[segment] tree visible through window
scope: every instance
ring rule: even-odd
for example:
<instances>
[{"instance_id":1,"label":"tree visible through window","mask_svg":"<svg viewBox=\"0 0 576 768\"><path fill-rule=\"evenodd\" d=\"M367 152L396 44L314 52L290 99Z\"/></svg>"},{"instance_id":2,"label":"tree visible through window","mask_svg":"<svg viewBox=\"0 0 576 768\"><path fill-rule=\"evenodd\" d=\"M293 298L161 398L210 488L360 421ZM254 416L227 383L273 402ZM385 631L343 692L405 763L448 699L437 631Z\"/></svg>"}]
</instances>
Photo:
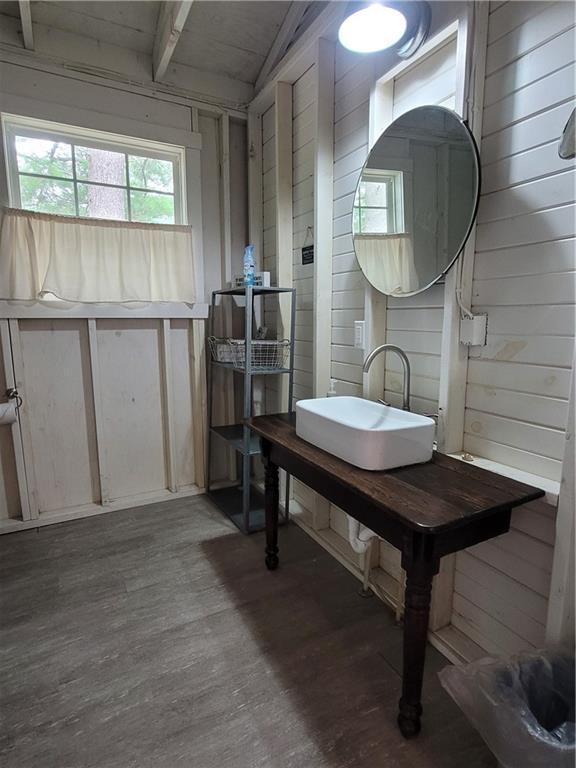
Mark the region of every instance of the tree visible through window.
<instances>
[{"instance_id":1,"label":"tree visible through window","mask_svg":"<svg viewBox=\"0 0 576 768\"><path fill-rule=\"evenodd\" d=\"M116 145L112 142L82 140L66 136L46 135L47 131L8 124L8 141L12 140L8 155L13 167L8 170L11 174L13 204L25 209L56 214L155 223L181 223L178 158L171 157L169 152L141 152Z\"/></svg>"},{"instance_id":2,"label":"tree visible through window","mask_svg":"<svg viewBox=\"0 0 576 768\"><path fill-rule=\"evenodd\" d=\"M390 234L403 231L404 227L401 199L403 194L402 185L402 174L398 172L380 172L376 173L369 170L364 172L356 193L353 209L353 232L359 234Z\"/></svg>"}]
</instances>

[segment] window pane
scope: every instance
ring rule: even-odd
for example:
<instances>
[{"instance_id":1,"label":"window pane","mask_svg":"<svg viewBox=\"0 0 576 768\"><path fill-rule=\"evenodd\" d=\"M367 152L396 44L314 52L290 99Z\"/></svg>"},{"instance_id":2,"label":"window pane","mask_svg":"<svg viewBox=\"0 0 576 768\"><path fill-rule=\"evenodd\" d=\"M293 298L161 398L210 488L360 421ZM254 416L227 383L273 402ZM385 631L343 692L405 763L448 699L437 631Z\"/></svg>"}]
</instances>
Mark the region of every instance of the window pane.
<instances>
[{"instance_id":1,"label":"window pane","mask_svg":"<svg viewBox=\"0 0 576 768\"><path fill-rule=\"evenodd\" d=\"M130 191L131 211L131 220L152 223L174 223L174 199L172 195L167 195L150 192Z\"/></svg>"},{"instance_id":2,"label":"window pane","mask_svg":"<svg viewBox=\"0 0 576 768\"><path fill-rule=\"evenodd\" d=\"M127 186L125 159L124 153L86 147L75 146L76 171L77 177L85 180Z\"/></svg>"},{"instance_id":3,"label":"window pane","mask_svg":"<svg viewBox=\"0 0 576 768\"><path fill-rule=\"evenodd\" d=\"M368 206L387 207L387 200L388 184L385 182L365 182L365 193L363 201L364 205Z\"/></svg>"},{"instance_id":4,"label":"window pane","mask_svg":"<svg viewBox=\"0 0 576 768\"><path fill-rule=\"evenodd\" d=\"M173 163L168 160L162 160L151 158L133 156L129 156L128 160L129 164L130 184L133 187L138 187L146 189L170 192L174 191L174 177Z\"/></svg>"},{"instance_id":5,"label":"window pane","mask_svg":"<svg viewBox=\"0 0 576 768\"><path fill-rule=\"evenodd\" d=\"M369 233L388 233L388 214L386 209L364 209L362 212L363 217L362 226L362 231Z\"/></svg>"},{"instance_id":6,"label":"window pane","mask_svg":"<svg viewBox=\"0 0 576 768\"><path fill-rule=\"evenodd\" d=\"M25 209L42 212L67 215L75 215L74 184L69 181L48 179L26 176L19 176L20 185L21 207Z\"/></svg>"},{"instance_id":7,"label":"window pane","mask_svg":"<svg viewBox=\"0 0 576 768\"><path fill-rule=\"evenodd\" d=\"M127 212L127 205L126 190L112 187L108 187L84 183L78 183L79 210L79 215L85 217L124 220L128 219Z\"/></svg>"},{"instance_id":8,"label":"window pane","mask_svg":"<svg viewBox=\"0 0 576 768\"><path fill-rule=\"evenodd\" d=\"M71 146L65 143L21 136L17 136L15 140L18 171L23 172L67 178L72 178L72 165Z\"/></svg>"}]
</instances>

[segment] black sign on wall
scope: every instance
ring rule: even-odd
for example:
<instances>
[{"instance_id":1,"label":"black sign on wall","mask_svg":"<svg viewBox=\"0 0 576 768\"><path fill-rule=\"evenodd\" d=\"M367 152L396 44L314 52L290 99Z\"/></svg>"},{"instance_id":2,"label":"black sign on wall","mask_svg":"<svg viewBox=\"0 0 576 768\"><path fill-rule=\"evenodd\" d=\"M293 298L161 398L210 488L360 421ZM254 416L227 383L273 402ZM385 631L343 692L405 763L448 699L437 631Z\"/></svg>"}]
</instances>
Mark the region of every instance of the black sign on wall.
<instances>
[{"instance_id":1,"label":"black sign on wall","mask_svg":"<svg viewBox=\"0 0 576 768\"><path fill-rule=\"evenodd\" d=\"M305 265L314 263L314 245L310 245L302 247L302 265Z\"/></svg>"}]
</instances>

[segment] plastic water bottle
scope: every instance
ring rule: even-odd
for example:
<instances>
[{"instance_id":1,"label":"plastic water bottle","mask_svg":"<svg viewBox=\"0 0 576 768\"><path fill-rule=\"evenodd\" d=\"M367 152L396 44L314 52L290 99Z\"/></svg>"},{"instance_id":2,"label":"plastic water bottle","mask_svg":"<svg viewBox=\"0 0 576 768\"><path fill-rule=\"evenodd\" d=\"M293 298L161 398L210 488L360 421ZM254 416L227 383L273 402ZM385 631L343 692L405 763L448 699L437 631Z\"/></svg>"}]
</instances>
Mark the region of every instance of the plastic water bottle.
<instances>
[{"instance_id":1,"label":"plastic water bottle","mask_svg":"<svg viewBox=\"0 0 576 768\"><path fill-rule=\"evenodd\" d=\"M245 247L244 254L243 268L244 270L244 282L245 286L254 286L255 282L254 248L253 244Z\"/></svg>"}]
</instances>

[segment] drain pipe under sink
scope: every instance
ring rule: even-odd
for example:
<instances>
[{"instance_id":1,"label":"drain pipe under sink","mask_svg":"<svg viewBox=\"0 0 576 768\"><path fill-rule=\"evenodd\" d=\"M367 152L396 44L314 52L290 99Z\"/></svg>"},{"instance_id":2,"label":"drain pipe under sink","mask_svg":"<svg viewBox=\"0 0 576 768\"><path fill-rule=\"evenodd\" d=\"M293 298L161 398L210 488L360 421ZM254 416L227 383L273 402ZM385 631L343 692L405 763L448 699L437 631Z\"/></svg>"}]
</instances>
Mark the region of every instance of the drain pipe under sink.
<instances>
[{"instance_id":1,"label":"drain pipe under sink","mask_svg":"<svg viewBox=\"0 0 576 768\"><path fill-rule=\"evenodd\" d=\"M349 541L354 551L358 554L365 554L367 551L372 538L376 537L375 533L369 529L363 526L356 520L350 516L348 516L348 531Z\"/></svg>"},{"instance_id":2,"label":"drain pipe under sink","mask_svg":"<svg viewBox=\"0 0 576 768\"><path fill-rule=\"evenodd\" d=\"M359 522L350 516L348 516L348 536L350 544L356 553L363 556L363 584L360 594L365 597L372 595L369 585L369 579L371 567L372 554L372 547L374 540L377 536L374 532L359 523Z\"/></svg>"},{"instance_id":3,"label":"drain pipe under sink","mask_svg":"<svg viewBox=\"0 0 576 768\"><path fill-rule=\"evenodd\" d=\"M347 514L348 520L348 534L349 542L353 549L358 554L363 555L363 583L359 594L364 597L370 597L373 593L369 585L372 556L372 548L375 542L379 537L373 531L362 525L356 520ZM397 622L400 622L403 612L403 598L405 587L405 575L403 571L402 577L399 582L397 602L395 608L395 617Z\"/></svg>"}]
</instances>

